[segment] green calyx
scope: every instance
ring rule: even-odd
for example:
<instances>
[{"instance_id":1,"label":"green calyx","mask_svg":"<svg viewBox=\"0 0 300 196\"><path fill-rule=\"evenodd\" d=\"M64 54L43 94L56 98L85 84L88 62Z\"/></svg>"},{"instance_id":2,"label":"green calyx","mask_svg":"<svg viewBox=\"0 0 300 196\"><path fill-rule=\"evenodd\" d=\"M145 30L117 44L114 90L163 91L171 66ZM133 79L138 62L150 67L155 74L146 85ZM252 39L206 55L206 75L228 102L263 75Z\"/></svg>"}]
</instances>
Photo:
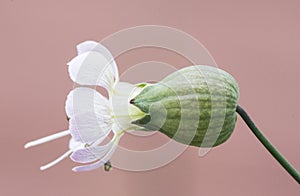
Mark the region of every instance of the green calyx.
<instances>
[{"instance_id":1,"label":"green calyx","mask_svg":"<svg viewBox=\"0 0 300 196\"><path fill-rule=\"evenodd\" d=\"M216 146L226 141L233 132L237 118L236 113L237 101L239 96L238 85L232 76L223 70L210 66L190 66L175 72L168 76L159 83L147 85L144 88L130 103L137 107L146 114L143 118L131 122L148 130L158 130L174 140L185 144L202 147L209 147Z\"/></svg>"},{"instance_id":2,"label":"green calyx","mask_svg":"<svg viewBox=\"0 0 300 196\"><path fill-rule=\"evenodd\" d=\"M257 138L271 154L291 176L300 185L300 173L289 162L271 143L258 128L243 108L236 103L239 97L238 85L232 76L226 72L215 67L205 66L191 66L177 71L163 79L160 83L142 86L143 90L133 99L129 102L144 112L144 116L132 122L132 123L142 127L146 130L158 130L176 141L186 144L201 147L212 147L223 143L229 138L234 129L238 113Z\"/></svg>"}]
</instances>

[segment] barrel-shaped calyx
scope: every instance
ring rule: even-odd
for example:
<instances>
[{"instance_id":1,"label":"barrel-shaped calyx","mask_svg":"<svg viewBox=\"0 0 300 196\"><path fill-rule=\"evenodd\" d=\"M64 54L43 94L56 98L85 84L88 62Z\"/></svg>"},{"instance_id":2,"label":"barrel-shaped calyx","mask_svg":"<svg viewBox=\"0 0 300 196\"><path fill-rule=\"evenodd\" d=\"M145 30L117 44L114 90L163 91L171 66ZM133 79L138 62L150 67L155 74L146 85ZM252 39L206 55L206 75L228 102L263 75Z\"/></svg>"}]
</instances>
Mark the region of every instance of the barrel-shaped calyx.
<instances>
[{"instance_id":1,"label":"barrel-shaped calyx","mask_svg":"<svg viewBox=\"0 0 300 196\"><path fill-rule=\"evenodd\" d=\"M200 66L192 66L181 69L168 76L160 82L155 84L147 84L141 92L131 100L131 103L147 114L142 118L131 122L148 130L158 130L176 141L186 144L195 146L208 147L216 146L226 141L230 136L234 129L237 117L236 112L237 102L239 95L238 85L232 76L226 72L215 67L198 65Z\"/></svg>"}]
</instances>

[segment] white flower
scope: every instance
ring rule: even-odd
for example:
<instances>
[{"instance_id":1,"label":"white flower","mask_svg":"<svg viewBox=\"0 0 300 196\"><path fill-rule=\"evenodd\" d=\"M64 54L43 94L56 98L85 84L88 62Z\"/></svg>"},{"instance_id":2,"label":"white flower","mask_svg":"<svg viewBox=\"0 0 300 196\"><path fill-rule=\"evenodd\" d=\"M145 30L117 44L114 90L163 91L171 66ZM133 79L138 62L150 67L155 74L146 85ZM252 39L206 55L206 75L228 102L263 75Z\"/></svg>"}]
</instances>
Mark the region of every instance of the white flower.
<instances>
[{"instance_id":1,"label":"white flower","mask_svg":"<svg viewBox=\"0 0 300 196\"><path fill-rule=\"evenodd\" d=\"M69 150L64 154L55 160L40 168L42 170L46 169L54 165L70 155L72 160L79 163L90 163L92 164L74 167L72 171L89 171L100 167L107 163L116 149L119 141L125 131L140 128L129 123L144 116L143 112L134 106L132 106L129 102L135 95L141 91L141 87L119 81L119 76L116 64L110 52L105 47L98 43L93 41L86 41L77 46L78 55L69 62L69 72L71 79L75 82L86 87L78 87L72 90L67 97L65 108L69 121L69 129L25 144L25 148L31 147L40 144L68 135L72 136L69 143ZM103 87L107 90L109 99L103 96L97 91L89 87L90 85L95 86L95 85ZM112 130L114 136L108 143L101 145Z\"/></svg>"}]
</instances>

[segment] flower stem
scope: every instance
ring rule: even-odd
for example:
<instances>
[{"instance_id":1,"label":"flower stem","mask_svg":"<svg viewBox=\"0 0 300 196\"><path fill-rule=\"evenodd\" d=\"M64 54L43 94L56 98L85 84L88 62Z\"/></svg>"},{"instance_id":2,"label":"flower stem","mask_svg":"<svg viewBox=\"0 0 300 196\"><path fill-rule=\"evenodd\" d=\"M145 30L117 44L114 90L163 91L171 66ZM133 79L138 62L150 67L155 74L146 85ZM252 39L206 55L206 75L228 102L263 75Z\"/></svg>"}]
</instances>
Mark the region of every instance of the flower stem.
<instances>
[{"instance_id":1,"label":"flower stem","mask_svg":"<svg viewBox=\"0 0 300 196\"><path fill-rule=\"evenodd\" d=\"M240 106L238 104L236 111L242 118L254 134L258 139L272 155L285 169L298 183L299 185L300 183L300 174L284 157L270 142L256 126L244 109Z\"/></svg>"}]
</instances>

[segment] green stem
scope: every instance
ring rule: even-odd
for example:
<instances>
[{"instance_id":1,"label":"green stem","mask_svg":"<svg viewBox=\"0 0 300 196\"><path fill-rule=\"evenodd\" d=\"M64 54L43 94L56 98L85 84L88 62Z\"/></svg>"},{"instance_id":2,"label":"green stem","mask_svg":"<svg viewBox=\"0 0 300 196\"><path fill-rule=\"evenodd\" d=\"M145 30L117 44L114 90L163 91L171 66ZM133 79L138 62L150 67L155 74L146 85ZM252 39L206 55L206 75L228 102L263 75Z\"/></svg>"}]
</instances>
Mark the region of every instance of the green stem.
<instances>
[{"instance_id":1,"label":"green stem","mask_svg":"<svg viewBox=\"0 0 300 196\"><path fill-rule=\"evenodd\" d=\"M300 184L300 174L284 157L269 141L263 134L256 126L254 123L243 108L238 105L236 111L242 118L258 139L266 148L273 156L297 182Z\"/></svg>"}]
</instances>

